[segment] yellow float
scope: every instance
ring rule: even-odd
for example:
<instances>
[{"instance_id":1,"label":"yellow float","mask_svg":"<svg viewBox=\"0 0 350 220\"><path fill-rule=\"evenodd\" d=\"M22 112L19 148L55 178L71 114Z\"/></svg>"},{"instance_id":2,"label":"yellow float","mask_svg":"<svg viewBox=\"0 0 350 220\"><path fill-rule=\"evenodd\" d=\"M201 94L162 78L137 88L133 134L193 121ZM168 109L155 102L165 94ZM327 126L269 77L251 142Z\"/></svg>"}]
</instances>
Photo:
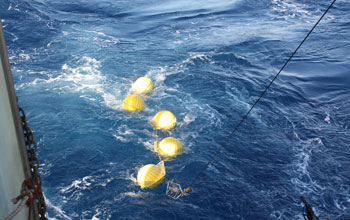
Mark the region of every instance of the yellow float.
<instances>
[{"instance_id":1,"label":"yellow float","mask_svg":"<svg viewBox=\"0 0 350 220\"><path fill-rule=\"evenodd\" d=\"M138 185L142 188L155 188L161 184L164 181L166 173L164 163L164 161L160 161L157 165L151 164L146 165L141 168L138 172L137 179Z\"/></svg>"},{"instance_id":2,"label":"yellow float","mask_svg":"<svg viewBox=\"0 0 350 220\"><path fill-rule=\"evenodd\" d=\"M151 79L147 77L139 77L132 85L132 90L137 94L141 94L150 92L153 88L153 83Z\"/></svg>"},{"instance_id":3,"label":"yellow float","mask_svg":"<svg viewBox=\"0 0 350 220\"><path fill-rule=\"evenodd\" d=\"M169 111L161 111L156 114L150 123L155 130L169 130L175 127L176 123L176 118L173 113L172 113Z\"/></svg>"},{"instance_id":4,"label":"yellow float","mask_svg":"<svg viewBox=\"0 0 350 220\"><path fill-rule=\"evenodd\" d=\"M131 112L139 110L143 110L145 105L143 100L140 96L136 95L128 95L123 101L123 109Z\"/></svg>"},{"instance_id":5,"label":"yellow float","mask_svg":"<svg viewBox=\"0 0 350 220\"><path fill-rule=\"evenodd\" d=\"M158 143L159 142L155 142L154 145L155 151L159 153L161 156L166 157L175 157L181 155L183 152L183 148L181 142L175 138L171 137L166 137L168 138L165 138Z\"/></svg>"}]
</instances>

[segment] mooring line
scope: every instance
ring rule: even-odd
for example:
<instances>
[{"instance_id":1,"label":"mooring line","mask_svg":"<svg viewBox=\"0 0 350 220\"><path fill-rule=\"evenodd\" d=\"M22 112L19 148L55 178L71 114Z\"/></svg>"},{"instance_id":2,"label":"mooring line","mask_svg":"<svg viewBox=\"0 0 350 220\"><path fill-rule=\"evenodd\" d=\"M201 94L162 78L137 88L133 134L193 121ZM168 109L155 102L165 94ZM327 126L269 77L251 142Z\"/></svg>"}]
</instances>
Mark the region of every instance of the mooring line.
<instances>
[{"instance_id":1,"label":"mooring line","mask_svg":"<svg viewBox=\"0 0 350 220\"><path fill-rule=\"evenodd\" d=\"M227 137L223 144L220 146L211 158L197 175L191 183L186 189L185 192L188 193L193 185L201 175L215 159L221 151L223 148L232 137L238 129L248 116L253 109L265 94L266 92L277 78L286 66L291 60L292 59L299 49L310 35L326 14L336 1L337 0L333 0L326 10L318 20L312 28L304 38L298 46L290 56L278 72L270 82L258 98L254 103L249 110L240 121L233 130Z\"/></svg>"}]
</instances>

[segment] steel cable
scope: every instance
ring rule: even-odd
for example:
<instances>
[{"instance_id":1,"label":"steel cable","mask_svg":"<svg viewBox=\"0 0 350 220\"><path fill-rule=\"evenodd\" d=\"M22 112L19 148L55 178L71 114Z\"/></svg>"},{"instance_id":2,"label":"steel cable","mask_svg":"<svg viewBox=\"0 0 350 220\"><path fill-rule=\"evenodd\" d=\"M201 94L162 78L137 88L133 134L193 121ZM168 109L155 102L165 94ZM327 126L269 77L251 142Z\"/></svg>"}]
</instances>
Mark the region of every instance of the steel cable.
<instances>
[{"instance_id":1,"label":"steel cable","mask_svg":"<svg viewBox=\"0 0 350 220\"><path fill-rule=\"evenodd\" d=\"M217 150L214 154L202 169L193 180L190 185L186 188L185 192L189 192L191 188L193 185L201 175L215 159L221 151L223 148L232 137L238 129L248 116L253 109L265 94L268 89L270 88L273 83L291 60L297 52L299 49L310 35L326 14L336 1L337 0L333 0L332 2L314 25L301 42L291 55L289 57L287 60L270 82L261 94L248 111L227 137L224 142Z\"/></svg>"}]
</instances>

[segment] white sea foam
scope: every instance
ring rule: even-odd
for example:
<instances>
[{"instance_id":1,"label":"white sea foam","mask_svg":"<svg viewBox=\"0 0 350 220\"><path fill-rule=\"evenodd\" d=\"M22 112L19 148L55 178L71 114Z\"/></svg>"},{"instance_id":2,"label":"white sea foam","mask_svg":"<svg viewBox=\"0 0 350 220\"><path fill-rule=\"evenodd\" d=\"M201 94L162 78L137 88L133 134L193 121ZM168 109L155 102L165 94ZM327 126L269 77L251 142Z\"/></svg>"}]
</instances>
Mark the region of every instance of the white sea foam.
<instances>
[{"instance_id":1,"label":"white sea foam","mask_svg":"<svg viewBox=\"0 0 350 220\"><path fill-rule=\"evenodd\" d=\"M117 133L115 134L113 134L113 136L117 141L121 141L121 142L125 143L129 142L129 139L127 138L125 138Z\"/></svg>"},{"instance_id":2,"label":"white sea foam","mask_svg":"<svg viewBox=\"0 0 350 220\"><path fill-rule=\"evenodd\" d=\"M78 66L76 67L71 67L67 64L62 65L62 73L56 77L52 77L48 79L43 79L37 78L23 86L30 86L40 84L48 84L55 83L54 88L65 89L69 88L75 91L85 91L92 90L90 91L100 92L103 86L103 82L105 78L98 69L100 66L100 62L93 58L88 57L84 56L77 62ZM28 55L21 53L21 57L24 59L29 59ZM33 72L33 74L40 74L40 72ZM69 84L68 88L66 83L70 83ZM42 74L46 74L46 72L42 72Z\"/></svg>"},{"instance_id":3,"label":"white sea foam","mask_svg":"<svg viewBox=\"0 0 350 220\"><path fill-rule=\"evenodd\" d=\"M102 214L102 213L97 207L95 215L92 217L92 220L100 220L100 218L96 217Z\"/></svg>"},{"instance_id":4,"label":"white sea foam","mask_svg":"<svg viewBox=\"0 0 350 220\"><path fill-rule=\"evenodd\" d=\"M318 183L312 178L308 169L311 157L314 152L318 152L322 151L323 143L321 138L312 138L305 141L300 140L300 145L298 145L294 148L297 153L296 155L297 161L295 164L295 168L296 176L291 179L291 181L295 187L296 187L303 193L311 191L316 192L325 189Z\"/></svg>"},{"instance_id":5,"label":"white sea foam","mask_svg":"<svg viewBox=\"0 0 350 220\"><path fill-rule=\"evenodd\" d=\"M280 211L273 211L270 215L270 219L283 219L284 217L283 218L283 213Z\"/></svg>"},{"instance_id":6,"label":"white sea foam","mask_svg":"<svg viewBox=\"0 0 350 220\"><path fill-rule=\"evenodd\" d=\"M135 128L133 129L129 127L130 126L123 124L125 125L121 125L118 127L116 132L112 134L114 138L118 141L125 143L132 142L136 143L141 146L145 146L145 148L149 150L153 150L153 145L149 140L149 138L153 138L154 134L151 130L143 128L141 129ZM146 135L146 139L142 137L139 136L138 133L142 133Z\"/></svg>"},{"instance_id":7,"label":"white sea foam","mask_svg":"<svg viewBox=\"0 0 350 220\"><path fill-rule=\"evenodd\" d=\"M274 10L278 12L283 12L287 14L287 17L306 16L310 16L311 14L311 12L309 10L303 9L307 6L304 4L298 3L294 1L284 0L272 0L272 4L275 5L271 8Z\"/></svg>"},{"instance_id":8,"label":"white sea foam","mask_svg":"<svg viewBox=\"0 0 350 220\"><path fill-rule=\"evenodd\" d=\"M108 107L117 110L121 110L121 102L122 104L121 92L124 88L123 86L119 87L112 87L100 70L101 66L101 62L91 57L84 56L73 64L62 64L62 72L54 76L45 72L33 72L33 74L40 74L49 76L49 79L37 78L30 82L20 84L16 89L25 87L38 86L49 86L52 91L56 91L57 93L72 92L83 93L79 96L90 101L96 102L98 97L102 98L104 104ZM26 54L22 53L22 59L29 59ZM27 71L26 74L30 74Z\"/></svg>"},{"instance_id":9,"label":"white sea foam","mask_svg":"<svg viewBox=\"0 0 350 220\"><path fill-rule=\"evenodd\" d=\"M163 66L165 67L155 67L150 70L146 73L146 76L151 78L154 82L158 86L163 84L167 76L172 74L174 73L168 70L168 66ZM155 90L156 89L159 87L155 86Z\"/></svg>"},{"instance_id":10,"label":"white sea foam","mask_svg":"<svg viewBox=\"0 0 350 220\"><path fill-rule=\"evenodd\" d=\"M136 192L132 191L131 192L127 192L120 194L126 197L140 198L141 197L147 194L145 193L144 193L141 191Z\"/></svg>"},{"instance_id":11,"label":"white sea foam","mask_svg":"<svg viewBox=\"0 0 350 220\"><path fill-rule=\"evenodd\" d=\"M180 126L186 126L195 121L197 117L197 116L194 115L190 113L188 113L188 115L187 113L183 119L183 124L182 122Z\"/></svg>"},{"instance_id":12,"label":"white sea foam","mask_svg":"<svg viewBox=\"0 0 350 220\"><path fill-rule=\"evenodd\" d=\"M56 218L57 217L60 219L73 220L68 216L67 216L63 210L59 207L52 204L50 200L46 197L45 198L45 202L48 208L54 209L52 210L57 214ZM51 219L50 216L48 219L53 220L57 219L53 217Z\"/></svg>"},{"instance_id":13,"label":"white sea foam","mask_svg":"<svg viewBox=\"0 0 350 220\"><path fill-rule=\"evenodd\" d=\"M159 2L156 4L151 4L150 6L144 7L138 9L139 12L145 15L153 15L159 13L165 13L184 10L185 7L187 9L185 10L208 9L214 9L225 8L241 1L242 0L228 0L224 1L210 0L206 1L204 5L201 1L195 1L179 0L175 2Z\"/></svg>"},{"instance_id":14,"label":"white sea foam","mask_svg":"<svg viewBox=\"0 0 350 220\"><path fill-rule=\"evenodd\" d=\"M142 167L137 167L131 172L133 173L129 173L132 171L128 170L127 171L125 177L126 180L130 180L133 184L137 185L137 178L135 176L136 171L135 173L135 171L140 169Z\"/></svg>"},{"instance_id":15,"label":"white sea foam","mask_svg":"<svg viewBox=\"0 0 350 220\"><path fill-rule=\"evenodd\" d=\"M75 89L78 91L89 89L98 92L101 90L102 84L101 84L105 79L105 78L101 73L99 70L100 66L100 62L93 58L88 57L84 56L78 62L79 66L77 67L71 67L65 63L62 67L64 74L62 78L59 78L67 82L71 82L75 84Z\"/></svg>"},{"instance_id":16,"label":"white sea foam","mask_svg":"<svg viewBox=\"0 0 350 220\"><path fill-rule=\"evenodd\" d=\"M101 91L102 95L102 97L106 106L110 108L115 110L122 111L122 101L123 101L121 97L121 90L112 90L112 93L107 92L105 91Z\"/></svg>"},{"instance_id":17,"label":"white sea foam","mask_svg":"<svg viewBox=\"0 0 350 220\"><path fill-rule=\"evenodd\" d=\"M27 61L31 59L31 56L23 51L22 49L18 54L18 58L23 61ZM12 56L11 58L13 58Z\"/></svg>"},{"instance_id":18,"label":"white sea foam","mask_svg":"<svg viewBox=\"0 0 350 220\"><path fill-rule=\"evenodd\" d=\"M101 182L99 182L95 185L99 186L106 187L108 183L109 183L113 180L115 179L112 177L110 178L105 179L105 181Z\"/></svg>"},{"instance_id":19,"label":"white sea foam","mask_svg":"<svg viewBox=\"0 0 350 220\"><path fill-rule=\"evenodd\" d=\"M324 120L326 122L329 124L330 124L331 120L330 115L328 112Z\"/></svg>"},{"instance_id":20,"label":"white sea foam","mask_svg":"<svg viewBox=\"0 0 350 220\"><path fill-rule=\"evenodd\" d=\"M343 204L343 203L338 200L340 199L335 199L333 200L335 205L339 210L346 211L347 210L347 206Z\"/></svg>"},{"instance_id":21,"label":"white sea foam","mask_svg":"<svg viewBox=\"0 0 350 220\"><path fill-rule=\"evenodd\" d=\"M299 157L299 162L296 164L297 168L297 169L300 173L300 175L309 175L309 173L307 170L308 164L309 166L309 161L311 156L314 151L320 151L320 146L324 144L320 138L312 138L307 140L302 144L303 146L299 151L298 149L299 153L297 155L298 159Z\"/></svg>"},{"instance_id":22,"label":"white sea foam","mask_svg":"<svg viewBox=\"0 0 350 220\"><path fill-rule=\"evenodd\" d=\"M124 125L120 125L117 129L117 132L112 135L114 136L116 140L126 143L130 141L130 137L134 136L134 132L130 129L129 128L127 125L123 124Z\"/></svg>"},{"instance_id":23,"label":"white sea foam","mask_svg":"<svg viewBox=\"0 0 350 220\"><path fill-rule=\"evenodd\" d=\"M18 40L19 39L14 33L10 33L10 34L12 37L12 42L14 42ZM6 26L8 25L4 26L4 29Z\"/></svg>"},{"instance_id":24,"label":"white sea foam","mask_svg":"<svg viewBox=\"0 0 350 220\"><path fill-rule=\"evenodd\" d=\"M320 138L310 138L312 139L308 139L307 142L309 145L315 144L318 145L323 145L322 139Z\"/></svg>"},{"instance_id":25,"label":"white sea foam","mask_svg":"<svg viewBox=\"0 0 350 220\"><path fill-rule=\"evenodd\" d=\"M114 37L111 36L104 33L100 31L85 30L85 32L91 33L95 35L93 38L94 42L98 42L102 47L108 47L112 45L118 44L121 41L118 38Z\"/></svg>"},{"instance_id":26,"label":"white sea foam","mask_svg":"<svg viewBox=\"0 0 350 220\"><path fill-rule=\"evenodd\" d=\"M50 172L52 167L53 167L52 163L51 163L47 161L43 161L45 162L40 164L40 168L39 168L41 176L44 178L50 175L52 173Z\"/></svg>"},{"instance_id":27,"label":"white sea foam","mask_svg":"<svg viewBox=\"0 0 350 220\"><path fill-rule=\"evenodd\" d=\"M50 47L51 47L52 44L62 42L59 40L53 39L55 40L53 40L46 44L48 45L45 46Z\"/></svg>"},{"instance_id":28,"label":"white sea foam","mask_svg":"<svg viewBox=\"0 0 350 220\"><path fill-rule=\"evenodd\" d=\"M195 60L207 61L211 64L214 64L215 62L211 57L203 53L195 52L190 52L188 53L190 57L183 61L182 63L184 64L188 64L195 65Z\"/></svg>"},{"instance_id":29,"label":"white sea foam","mask_svg":"<svg viewBox=\"0 0 350 220\"><path fill-rule=\"evenodd\" d=\"M104 173L96 176L86 176L80 179L76 180L75 180L69 185L65 187L63 187L58 191L63 194L64 194L62 201L65 202L68 200L77 200L84 196L85 190L91 189L95 187L106 187L108 183L112 182L115 178L114 176L111 176L111 171L107 168Z\"/></svg>"},{"instance_id":30,"label":"white sea foam","mask_svg":"<svg viewBox=\"0 0 350 220\"><path fill-rule=\"evenodd\" d=\"M20 10L18 4L17 4L13 6L13 3L10 3L8 9L7 8L8 11L13 10L20 12Z\"/></svg>"},{"instance_id":31,"label":"white sea foam","mask_svg":"<svg viewBox=\"0 0 350 220\"><path fill-rule=\"evenodd\" d=\"M91 183L95 182L94 178L91 176L86 176L82 178L83 179L73 181L71 185L68 186L61 189L60 190L61 193L65 193L69 191L71 191L75 189L79 189L84 190L90 187L91 185Z\"/></svg>"},{"instance_id":32,"label":"white sea foam","mask_svg":"<svg viewBox=\"0 0 350 220\"><path fill-rule=\"evenodd\" d=\"M121 193L112 200L116 201L119 201L126 198L137 198L135 199L146 198L152 196L152 194L148 192L144 192L140 190L141 191L132 191Z\"/></svg>"}]
</instances>

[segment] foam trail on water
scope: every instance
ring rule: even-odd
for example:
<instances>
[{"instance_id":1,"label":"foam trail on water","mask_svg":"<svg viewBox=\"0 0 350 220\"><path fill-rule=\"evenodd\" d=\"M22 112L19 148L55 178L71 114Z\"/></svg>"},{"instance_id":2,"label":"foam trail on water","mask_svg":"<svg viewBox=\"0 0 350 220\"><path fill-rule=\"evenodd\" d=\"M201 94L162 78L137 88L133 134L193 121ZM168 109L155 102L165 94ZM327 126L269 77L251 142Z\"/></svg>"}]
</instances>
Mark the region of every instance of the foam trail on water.
<instances>
[{"instance_id":1,"label":"foam trail on water","mask_svg":"<svg viewBox=\"0 0 350 220\"><path fill-rule=\"evenodd\" d=\"M294 172L296 172L297 177L292 177L291 181L295 187L299 189L303 194L307 193L312 192L316 193L325 189L325 188L318 184L317 181L312 178L310 173L308 169L309 165L313 152L318 152L322 151L323 143L320 138L312 138L305 141L301 141L301 144L295 148L297 160L298 160L295 165L296 169Z\"/></svg>"},{"instance_id":2,"label":"foam trail on water","mask_svg":"<svg viewBox=\"0 0 350 220\"><path fill-rule=\"evenodd\" d=\"M63 219L61 218L68 220L73 220L68 216L66 215L64 211L57 206L53 205L50 200L47 199L47 197L45 197L45 200L47 207L51 208L53 211L57 213L57 216L55 216L60 218L58 219ZM57 218L48 218L53 220Z\"/></svg>"}]
</instances>

